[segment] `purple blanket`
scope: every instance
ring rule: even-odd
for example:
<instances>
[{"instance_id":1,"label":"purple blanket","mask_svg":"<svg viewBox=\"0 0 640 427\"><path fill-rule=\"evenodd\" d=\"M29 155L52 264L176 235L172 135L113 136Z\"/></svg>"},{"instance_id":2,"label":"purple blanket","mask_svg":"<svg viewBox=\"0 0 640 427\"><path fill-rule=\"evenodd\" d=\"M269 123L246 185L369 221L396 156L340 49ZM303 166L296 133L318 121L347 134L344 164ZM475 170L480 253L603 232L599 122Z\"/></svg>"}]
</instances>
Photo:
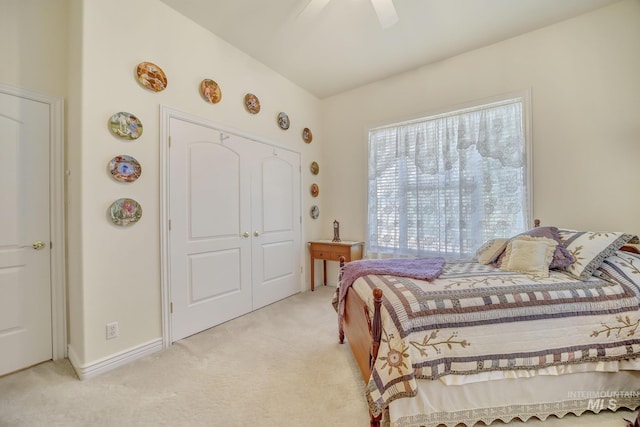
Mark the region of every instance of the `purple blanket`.
<instances>
[{"instance_id":1,"label":"purple blanket","mask_svg":"<svg viewBox=\"0 0 640 427\"><path fill-rule=\"evenodd\" d=\"M338 306L338 310L339 318L342 319L345 307L344 302L348 290L357 278L367 275L389 275L412 278L431 281L439 277L443 270L445 263L445 259L441 257L436 258L416 259L371 259L354 261L344 265L341 278L339 285Z\"/></svg>"}]
</instances>

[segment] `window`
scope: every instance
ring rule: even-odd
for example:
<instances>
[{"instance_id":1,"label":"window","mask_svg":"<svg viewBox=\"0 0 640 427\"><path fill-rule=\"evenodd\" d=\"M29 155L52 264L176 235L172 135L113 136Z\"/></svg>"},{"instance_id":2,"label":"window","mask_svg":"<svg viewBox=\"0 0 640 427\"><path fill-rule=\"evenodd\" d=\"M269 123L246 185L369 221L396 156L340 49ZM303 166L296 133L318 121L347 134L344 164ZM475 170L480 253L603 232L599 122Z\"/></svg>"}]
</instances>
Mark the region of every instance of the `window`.
<instances>
[{"instance_id":1,"label":"window","mask_svg":"<svg viewBox=\"0 0 640 427\"><path fill-rule=\"evenodd\" d=\"M528 142L525 137L527 98L522 96L408 122L369 130L368 203L368 252L370 256L416 256L437 255L455 258L470 258L484 241L496 237L507 237L528 229L530 220L530 175Z\"/></svg>"}]
</instances>

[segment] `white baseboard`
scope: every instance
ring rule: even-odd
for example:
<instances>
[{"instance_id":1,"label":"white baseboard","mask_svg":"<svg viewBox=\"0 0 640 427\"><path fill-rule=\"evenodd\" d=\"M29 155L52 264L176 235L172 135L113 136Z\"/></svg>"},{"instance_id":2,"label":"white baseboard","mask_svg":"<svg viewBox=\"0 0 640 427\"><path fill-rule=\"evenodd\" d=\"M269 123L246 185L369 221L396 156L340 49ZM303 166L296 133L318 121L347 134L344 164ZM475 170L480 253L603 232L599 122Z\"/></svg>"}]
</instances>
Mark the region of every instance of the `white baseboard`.
<instances>
[{"instance_id":1,"label":"white baseboard","mask_svg":"<svg viewBox=\"0 0 640 427\"><path fill-rule=\"evenodd\" d=\"M83 365L79 363L79 359L70 344L68 347L68 358L76 373L81 380L88 379L99 375L161 350L163 346L162 338L159 338L125 351L94 362Z\"/></svg>"}]
</instances>

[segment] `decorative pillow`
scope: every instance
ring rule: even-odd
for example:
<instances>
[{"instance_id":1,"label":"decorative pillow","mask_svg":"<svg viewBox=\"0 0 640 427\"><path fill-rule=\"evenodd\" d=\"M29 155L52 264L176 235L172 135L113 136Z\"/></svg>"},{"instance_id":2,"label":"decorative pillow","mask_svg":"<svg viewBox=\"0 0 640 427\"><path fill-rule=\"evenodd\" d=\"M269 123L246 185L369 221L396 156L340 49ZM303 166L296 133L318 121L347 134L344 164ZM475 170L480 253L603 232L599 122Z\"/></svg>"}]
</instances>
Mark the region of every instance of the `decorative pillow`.
<instances>
[{"instance_id":1,"label":"decorative pillow","mask_svg":"<svg viewBox=\"0 0 640 427\"><path fill-rule=\"evenodd\" d=\"M484 264L489 264L495 261L504 251L508 243L509 239L505 238L498 238L489 240L482 245L476 252L475 257L479 263Z\"/></svg>"},{"instance_id":2,"label":"decorative pillow","mask_svg":"<svg viewBox=\"0 0 640 427\"><path fill-rule=\"evenodd\" d=\"M618 250L612 255L606 258L594 274L604 278L608 278L636 288L640 294L640 254Z\"/></svg>"},{"instance_id":3,"label":"decorative pillow","mask_svg":"<svg viewBox=\"0 0 640 427\"><path fill-rule=\"evenodd\" d=\"M549 268L554 269L564 268L575 262L575 259L571 253L561 244L562 242L559 235L559 231L558 227L546 226L537 227L513 237L516 238L522 236L542 237L554 240L558 243L554 252L552 261ZM495 264L499 268L501 264L503 255L499 257Z\"/></svg>"},{"instance_id":4,"label":"decorative pillow","mask_svg":"<svg viewBox=\"0 0 640 427\"><path fill-rule=\"evenodd\" d=\"M509 242L505 251L501 266L503 270L525 273L541 277L549 277L549 267L553 259L553 255L558 244L555 240L544 237L535 237L525 235L514 238Z\"/></svg>"},{"instance_id":5,"label":"decorative pillow","mask_svg":"<svg viewBox=\"0 0 640 427\"><path fill-rule=\"evenodd\" d=\"M600 232L565 230L560 230L559 235L563 245L573 256L577 261L564 269L570 274L580 280L584 280L593 275L594 271L600 266L606 258L612 255L624 245L637 240L637 236L620 232Z\"/></svg>"}]
</instances>

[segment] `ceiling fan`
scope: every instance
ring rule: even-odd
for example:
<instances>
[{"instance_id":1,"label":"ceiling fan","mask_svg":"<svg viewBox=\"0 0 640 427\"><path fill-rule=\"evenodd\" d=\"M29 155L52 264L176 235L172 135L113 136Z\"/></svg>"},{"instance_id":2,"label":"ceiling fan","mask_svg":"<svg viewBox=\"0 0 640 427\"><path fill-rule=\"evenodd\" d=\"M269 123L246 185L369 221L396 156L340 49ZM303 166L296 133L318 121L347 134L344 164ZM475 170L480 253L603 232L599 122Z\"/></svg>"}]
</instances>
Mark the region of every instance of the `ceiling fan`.
<instances>
[{"instance_id":1,"label":"ceiling fan","mask_svg":"<svg viewBox=\"0 0 640 427\"><path fill-rule=\"evenodd\" d=\"M392 26L398 22L399 18L398 16L392 0L370 0L376 13L381 26L384 29ZM309 0L309 2L301 14L310 15L314 15L318 13L328 4L330 0Z\"/></svg>"}]
</instances>

